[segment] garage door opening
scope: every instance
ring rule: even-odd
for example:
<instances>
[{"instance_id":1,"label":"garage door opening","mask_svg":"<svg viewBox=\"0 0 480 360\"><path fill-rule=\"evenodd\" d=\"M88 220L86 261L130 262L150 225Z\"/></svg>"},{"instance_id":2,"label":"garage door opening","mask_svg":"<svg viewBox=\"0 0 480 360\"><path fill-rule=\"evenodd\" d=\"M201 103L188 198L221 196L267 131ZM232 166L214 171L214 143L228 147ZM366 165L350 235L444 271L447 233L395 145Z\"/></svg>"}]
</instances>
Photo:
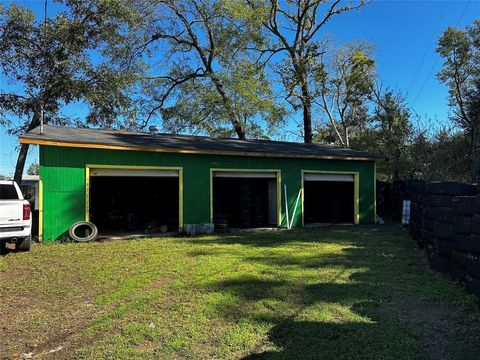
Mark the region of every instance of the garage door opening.
<instances>
[{"instance_id":1,"label":"garage door opening","mask_svg":"<svg viewBox=\"0 0 480 360\"><path fill-rule=\"evenodd\" d=\"M135 232L140 234L179 231L179 180L178 171L152 170L91 169L90 173L89 196L89 219L98 227L100 235L128 232Z\"/></svg>"},{"instance_id":2,"label":"garage door opening","mask_svg":"<svg viewBox=\"0 0 480 360\"><path fill-rule=\"evenodd\" d=\"M213 172L212 184L213 198L213 222L217 229L240 228L253 228L276 227L278 222L277 217L278 212L277 201L277 174L272 172L259 173L248 173L226 172Z\"/></svg>"},{"instance_id":3,"label":"garage door opening","mask_svg":"<svg viewBox=\"0 0 480 360\"><path fill-rule=\"evenodd\" d=\"M308 174L304 174L304 224L326 224L355 223L355 188L354 175Z\"/></svg>"}]
</instances>

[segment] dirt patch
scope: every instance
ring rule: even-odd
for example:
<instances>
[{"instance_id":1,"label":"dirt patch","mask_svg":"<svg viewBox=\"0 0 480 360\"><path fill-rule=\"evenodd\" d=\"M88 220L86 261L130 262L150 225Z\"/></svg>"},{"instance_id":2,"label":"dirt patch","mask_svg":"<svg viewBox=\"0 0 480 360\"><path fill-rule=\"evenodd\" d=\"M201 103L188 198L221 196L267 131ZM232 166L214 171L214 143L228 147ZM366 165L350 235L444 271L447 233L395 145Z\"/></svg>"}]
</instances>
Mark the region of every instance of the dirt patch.
<instances>
[{"instance_id":1,"label":"dirt patch","mask_svg":"<svg viewBox=\"0 0 480 360\"><path fill-rule=\"evenodd\" d=\"M0 322L0 343L3 347L0 351L0 357L5 359L38 357L55 358L68 358L73 355L74 344L78 334L93 317L96 311L95 306L86 301L79 299L75 303L61 304L34 301L25 298L17 300L16 306L8 307L2 311L3 316Z\"/></svg>"},{"instance_id":2,"label":"dirt patch","mask_svg":"<svg viewBox=\"0 0 480 360\"><path fill-rule=\"evenodd\" d=\"M417 343L422 359L436 360L441 359L477 359L480 352L480 331L471 331L475 329L480 329L480 314L478 306L472 305L455 305L450 303L409 298L399 298L384 305L380 309L380 313L388 317L394 317L401 323L409 334Z\"/></svg>"}]
</instances>

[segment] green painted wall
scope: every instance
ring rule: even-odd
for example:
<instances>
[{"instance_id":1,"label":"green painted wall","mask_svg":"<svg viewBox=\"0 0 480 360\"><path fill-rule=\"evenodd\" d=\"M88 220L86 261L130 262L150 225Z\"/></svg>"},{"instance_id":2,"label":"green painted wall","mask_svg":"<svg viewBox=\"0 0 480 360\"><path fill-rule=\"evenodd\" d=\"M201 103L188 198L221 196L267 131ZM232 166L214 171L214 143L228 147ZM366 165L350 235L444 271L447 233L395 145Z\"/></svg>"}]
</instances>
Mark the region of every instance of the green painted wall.
<instances>
[{"instance_id":1,"label":"green painted wall","mask_svg":"<svg viewBox=\"0 0 480 360\"><path fill-rule=\"evenodd\" d=\"M85 219L85 164L145 166L175 166L184 167L184 224L210 222L210 168L262 169L281 169L282 191L282 226L285 226L283 183L287 185L288 201L291 215L301 183L301 170L350 171L360 172L359 197L360 223L374 222L374 172L374 162L368 161L325 160L281 158L183 154L148 152L92 149L72 148L49 146L40 146L40 175L43 182L43 241L50 241L61 238L65 234L72 223ZM301 204L299 204L293 226L301 226Z\"/></svg>"}]
</instances>

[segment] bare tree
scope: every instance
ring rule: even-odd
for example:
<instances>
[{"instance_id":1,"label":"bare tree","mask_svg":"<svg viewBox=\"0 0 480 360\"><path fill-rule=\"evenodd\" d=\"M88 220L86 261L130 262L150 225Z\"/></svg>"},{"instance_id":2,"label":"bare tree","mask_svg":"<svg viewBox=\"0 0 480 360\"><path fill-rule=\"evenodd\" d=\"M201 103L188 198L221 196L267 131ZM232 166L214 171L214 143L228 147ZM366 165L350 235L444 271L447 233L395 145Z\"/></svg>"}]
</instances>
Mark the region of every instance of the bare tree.
<instances>
[{"instance_id":1,"label":"bare tree","mask_svg":"<svg viewBox=\"0 0 480 360\"><path fill-rule=\"evenodd\" d=\"M331 59L321 64L316 72L314 87L315 91L313 100L320 108L327 118L330 126L336 135L338 141L342 146L350 147L350 130L362 128L369 120L367 103L372 94L373 85L375 81L375 65L372 59L373 47L365 42L358 42L348 44L335 50Z\"/></svg>"},{"instance_id":2,"label":"bare tree","mask_svg":"<svg viewBox=\"0 0 480 360\"><path fill-rule=\"evenodd\" d=\"M315 71L315 60L322 55L322 45L319 39L319 33L331 18L346 11L358 9L366 4L366 0L351 1L329 0L294 0L280 2L276 0L247 0L250 6L259 14L265 14L263 24L274 40L270 47L261 49L261 54L266 63L277 54L286 53L282 68L283 82L286 88L286 98L295 109L301 109L303 113L304 142L308 143L312 142L312 106L314 99L312 84L312 77Z\"/></svg>"}]
</instances>

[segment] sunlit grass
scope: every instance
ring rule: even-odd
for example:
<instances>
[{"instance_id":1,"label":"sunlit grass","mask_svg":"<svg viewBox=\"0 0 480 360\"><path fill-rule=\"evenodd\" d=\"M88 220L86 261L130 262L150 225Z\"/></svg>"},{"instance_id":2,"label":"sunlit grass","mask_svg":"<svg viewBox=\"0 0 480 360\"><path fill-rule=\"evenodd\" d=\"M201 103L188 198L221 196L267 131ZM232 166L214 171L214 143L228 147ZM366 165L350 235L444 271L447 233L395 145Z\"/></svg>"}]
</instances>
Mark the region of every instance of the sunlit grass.
<instances>
[{"instance_id":1,"label":"sunlit grass","mask_svg":"<svg viewBox=\"0 0 480 360\"><path fill-rule=\"evenodd\" d=\"M240 358L244 357L348 359L355 358L418 358L420 349L412 335L395 316L381 311L382 305L400 298L442 301L454 304L470 304L476 300L466 295L461 288L442 276L429 271L424 256L401 229L374 227L340 227L315 230L198 237L194 238L163 238L86 244L35 245L30 253L10 254L0 259L0 290L2 297L0 312L9 315L0 321L11 333L1 336L0 351L8 355L26 351L40 352L63 345L64 357L96 358ZM9 300L29 303L30 312L19 311Z\"/></svg>"}]
</instances>

